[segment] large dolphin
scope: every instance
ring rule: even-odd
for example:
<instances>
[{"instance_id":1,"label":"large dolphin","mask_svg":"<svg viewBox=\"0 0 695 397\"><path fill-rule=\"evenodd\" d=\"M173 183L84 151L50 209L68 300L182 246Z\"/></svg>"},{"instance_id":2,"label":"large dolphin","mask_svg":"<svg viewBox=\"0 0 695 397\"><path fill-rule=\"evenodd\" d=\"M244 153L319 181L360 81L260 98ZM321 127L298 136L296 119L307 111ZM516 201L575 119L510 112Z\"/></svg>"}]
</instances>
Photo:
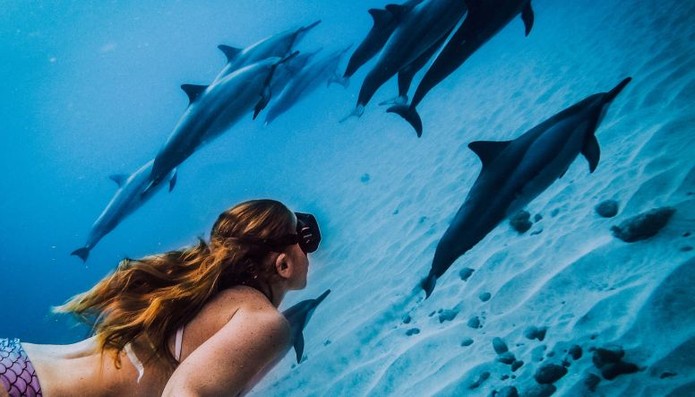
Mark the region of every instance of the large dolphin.
<instances>
[{"instance_id":1,"label":"large dolphin","mask_svg":"<svg viewBox=\"0 0 695 397\"><path fill-rule=\"evenodd\" d=\"M297 363L300 363L304 352L304 340L303 331L308 323L317 307L328 295L332 291L328 289L315 299L304 300L284 311L283 314L290 324L292 338L292 342L296 355Z\"/></svg>"},{"instance_id":2,"label":"large dolphin","mask_svg":"<svg viewBox=\"0 0 695 397\"><path fill-rule=\"evenodd\" d=\"M463 23L444 47L419 83L410 105L397 105L386 110L398 114L411 124L420 137L422 133L422 122L416 108L429 91L457 69L469 57L520 13L525 26L526 36L531 32L534 16L530 0L465 0L468 10L467 16Z\"/></svg>"},{"instance_id":3,"label":"large dolphin","mask_svg":"<svg viewBox=\"0 0 695 397\"><path fill-rule=\"evenodd\" d=\"M609 105L630 81L629 76L608 92L592 95L556 114L512 141L480 141L469 143L470 147L482 161L482 170L452 222L437 245L433 261L428 275L421 284L428 298L432 292L436 282L453 263L458 258L473 247L503 220L519 211L565 173L576 157L581 154L588 160L590 173L594 171L599 163L600 151L595 132Z\"/></svg>"},{"instance_id":4,"label":"large dolphin","mask_svg":"<svg viewBox=\"0 0 695 397\"><path fill-rule=\"evenodd\" d=\"M153 159L141 167L131 175L114 175L110 177L119 187L115 194L93 225L89 234L86 244L82 247L72 252L71 255L75 255L86 261L91 250L104 236L110 232L129 215L141 206L155 194L163 184L158 184L159 188L153 188L145 191L150 182L149 178L153 163ZM174 187L176 180L176 173L174 169L168 174L170 190Z\"/></svg>"},{"instance_id":5,"label":"large dolphin","mask_svg":"<svg viewBox=\"0 0 695 397\"><path fill-rule=\"evenodd\" d=\"M318 25L322 21L318 20L311 24L294 30L289 30L273 35L245 48L240 48L223 45L217 46L224 53L227 58L227 63L214 80L213 84L217 82L229 74L243 67L271 57L285 57L293 51L293 47L304 37L309 30Z\"/></svg>"},{"instance_id":6,"label":"large dolphin","mask_svg":"<svg viewBox=\"0 0 695 397\"><path fill-rule=\"evenodd\" d=\"M266 105L270 98L269 86L273 72L279 63L287 59L272 57L241 68L224 77L216 83L210 86L182 85L191 102L167 140L154 159L151 175L151 185L154 186L160 183L169 172L180 164L203 145L217 137L227 130L245 115L255 109L254 118Z\"/></svg>"},{"instance_id":7,"label":"large dolphin","mask_svg":"<svg viewBox=\"0 0 695 397\"><path fill-rule=\"evenodd\" d=\"M324 83L337 82L345 86L347 85L347 79L339 76L337 70L343 55L347 52L350 47L336 51L322 58L315 61L307 66L296 76L290 81L282 92L277 96L267 110L265 121L266 125L288 110L302 99L306 97Z\"/></svg>"},{"instance_id":8,"label":"large dolphin","mask_svg":"<svg viewBox=\"0 0 695 397\"><path fill-rule=\"evenodd\" d=\"M375 65L365 78L359 93L356 106L350 116L360 116L363 112L366 105L380 86L405 67L422 55L450 31L459 21L466 11L465 4L460 0L429 0L421 3L405 14L395 30L385 45Z\"/></svg>"},{"instance_id":9,"label":"large dolphin","mask_svg":"<svg viewBox=\"0 0 695 397\"><path fill-rule=\"evenodd\" d=\"M343 76L347 78L351 77L361 66L375 56L383 47L395 29L403 15L403 12L408 11L424 0L410 0L400 6L390 5L383 9L369 9L368 12L371 16L373 20L373 25L369 32L351 56Z\"/></svg>"}]
</instances>

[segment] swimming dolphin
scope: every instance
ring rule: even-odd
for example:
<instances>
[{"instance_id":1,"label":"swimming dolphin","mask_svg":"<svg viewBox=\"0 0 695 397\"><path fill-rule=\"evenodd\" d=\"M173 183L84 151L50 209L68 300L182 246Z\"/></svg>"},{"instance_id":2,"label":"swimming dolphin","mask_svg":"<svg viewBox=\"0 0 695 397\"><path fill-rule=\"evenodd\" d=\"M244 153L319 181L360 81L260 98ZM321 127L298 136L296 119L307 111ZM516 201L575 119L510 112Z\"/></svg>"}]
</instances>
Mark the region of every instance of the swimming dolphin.
<instances>
[{"instance_id":1,"label":"swimming dolphin","mask_svg":"<svg viewBox=\"0 0 695 397\"><path fill-rule=\"evenodd\" d=\"M373 26L349 59L348 64L344 73L343 77L349 78L365 63L375 56L383 47L395 29L402 17L402 13L408 11L424 0L411 0L400 6L390 5L383 9L369 9L368 12L372 17L373 21Z\"/></svg>"},{"instance_id":2,"label":"swimming dolphin","mask_svg":"<svg viewBox=\"0 0 695 397\"><path fill-rule=\"evenodd\" d=\"M291 53L294 47L306 34L310 30L319 24L322 21L318 20L311 24L294 30L290 30L279 33L264 39L246 48L240 48L223 45L217 47L224 53L227 58L227 63L223 69L217 75L212 84L217 82L229 74L243 67L260 61L270 57L285 57Z\"/></svg>"},{"instance_id":3,"label":"swimming dolphin","mask_svg":"<svg viewBox=\"0 0 695 397\"><path fill-rule=\"evenodd\" d=\"M266 105L270 98L269 86L273 72L278 64L290 58L272 57L239 69L224 77L216 83L209 86L183 85L182 89L189 95L190 103L167 140L154 159L151 175L151 187L159 184L170 171L175 168L202 146L225 132L245 115L254 110L254 118Z\"/></svg>"},{"instance_id":4,"label":"swimming dolphin","mask_svg":"<svg viewBox=\"0 0 695 397\"><path fill-rule=\"evenodd\" d=\"M347 78L339 77L337 70L340 62L345 53L349 50L349 47L334 52L321 59L319 59L307 66L296 76L291 80L285 88L276 98L267 111L265 121L266 125L288 110L297 103L306 97L324 83L336 82L346 86L348 81Z\"/></svg>"},{"instance_id":5,"label":"swimming dolphin","mask_svg":"<svg viewBox=\"0 0 695 397\"><path fill-rule=\"evenodd\" d=\"M273 74L270 87L271 96L277 99L277 95L281 93L288 83L296 77L316 55L321 49L309 53L307 52L301 53L292 59L279 65Z\"/></svg>"},{"instance_id":6,"label":"swimming dolphin","mask_svg":"<svg viewBox=\"0 0 695 397\"><path fill-rule=\"evenodd\" d=\"M599 162L600 150L595 132L609 105L630 81L629 76L610 91L592 95L556 114L512 141L476 141L468 145L478 156L482 163L482 170L452 222L437 245L431 269L421 285L428 298L432 292L438 279L456 260L480 241L505 218L519 211L565 173L576 157L581 154L588 160L590 173L595 170Z\"/></svg>"},{"instance_id":7,"label":"swimming dolphin","mask_svg":"<svg viewBox=\"0 0 695 397\"><path fill-rule=\"evenodd\" d=\"M466 10L465 4L460 0L429 0L421 3L405 14L393 33L385 45L375 65L365 78L359 93L356 106L352 113L343 120L353 116L360 116L363 112L366 105L380 86L405 67L419 57L454 27L464 14Z\"/></svg>"},{"instance_id":8,"label":"swimming dolphin","mask_svg":"<svg viewBox=\"0 0 695 397\"><path fill-rule=\"evenodd\" d=\"M114 175L110 177L119 187L115 194L101 214L93 224L85 245L70 254L80 257L83 261L87 260L90 252L94 247L104 236L110 232L128 216L152 197L159 188L154 188L144 192L150 181L149 178L153 163L153 159L141 167L131 175ZM176 182L176 169L170 171L168 175L170 190L173 189ZM159 184L160 189L164 184Z\"/></svg>"},{"instance_id":9,"label":"swimming dolphin","mask_svg":"<svg viewBox=\"0 0 695 397\"><path fill-rule=\"evenodd\" d=\"M304 347L304 340L303 331L318 305L322 302L331 291L332 290L328 289L318 297L315 299L304 300L284 311L283 314L290 324L293 345L296 355L297 363L300 363L303 355Z\"/></svg>"},{"instance_id":10,"label":"swimming dolphin","mask_svg":"<svg viewBox=\"0 0 695 397\"><path fill-rule=\"evenodd\" d=\"M527 37L532 28L534 16L530 0L465 0L469 12L465 20L439 54L419 83L410 105L395 105L386 111L398 114L411 124L417 133L419 138L422 134L422 122L416 108L429 91L457 69L469 57L520 13L525 26L525 32Z\"/></svg>"}]
</instances>

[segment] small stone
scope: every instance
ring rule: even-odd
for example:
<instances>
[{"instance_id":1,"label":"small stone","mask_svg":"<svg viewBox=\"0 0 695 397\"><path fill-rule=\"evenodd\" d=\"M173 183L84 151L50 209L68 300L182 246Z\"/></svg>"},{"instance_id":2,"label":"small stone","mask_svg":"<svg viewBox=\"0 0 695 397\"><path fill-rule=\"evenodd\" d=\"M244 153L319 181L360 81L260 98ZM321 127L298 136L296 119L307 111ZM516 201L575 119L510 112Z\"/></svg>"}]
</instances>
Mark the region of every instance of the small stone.
<instances>
[{"instance_id":1,"label":"small stone","mask_svg":"<svg viewBox=\"0 0 695 397\"><path fill-rule=\"evenodd\" d=\"M538 222L543 219L543 216L540 214L536 214L534 217L534 222Z\"/></svg>"},{"instance_id":2,"label":"small stone","mask_svg":"<svg viewBox=\"0 0 695 397\"><path fill-rule=\"evenodd\" d=\"M517 361L515 356L513 353L509 352L505 352L503 353L498 355L497 361L508 365L512 365Z\"/></svg>"},{"instance_id":3,"label":"small stone","mask_svg":"<svg viewBox=\"0 0 695 397\"><path fill-rule=\"evenodd\" d=\"M677 376L677 373L666 371L668 372L664 372L660 375L660 379L664 379L673 377Z\"/></svg>"},{"instance_id":4,"label":"small stone","mask_svg":"<svg viewBox=\"0 0 695 397\"><path fill-rule=\"evenodd\" d=\"M554 383L561 378L567 374L568 370L563 366L555 364L545 364L539 368L536 372L534 376L535 380L540 384L550 384Z\"/></svg>"},{"instance_id":5,"label":"small stone","mask_svg":"<svg viewBox=\"0 0 695 397\"><path fill-rule=\"evenodd\" d=\"M439 315L439 322L442 323L446 321L450 321L454 319L457 316L458 312L457 310L443 310Z\"/></svg>"},{"instance_id":6,"label":"small stone","mask_svg":"<svg viewBox=\"0 0 695 397\"><path fill-rule=\"evenodd\" d=\"M687 237L691 236L691 232L685 232L684 234L683 232L683 237Z\"/></svg>"},{"instance_id":7,"label":"small stone","mask_svg":"<svg viewBox=\"0 0 695 397\"><path fill-rule=\"evenodd\" d=\"M547 327L541 327L529 326L531 327L527 327L524 331L524 335L526 338L531 340L536 339L540 341L543 341L546 335L547 329Z\"/></svg>"},{"instance_id":8,"label":"small stone","mask_svg":"<svg viewBox=\"0 0 695 397\"><path fill-rule=\"evenodd\" d=\"M592 357L592 361L596 367L600 369L602 377L608 380L612 380L621 375L634 373L640 370L638 366L632 363L623 361L623 359L625 352L621 347L612 349L604 348L599 348L595 350Z\"/></svg>"},{"instance_id":9,"label":"small stone","mask_svg":"<svg viewBox=\"0 0 695 397\"><path fill-rule=\"evenodd\" d=\"M611 227L613 235L623 241L629 243L644 240L654 236L666 225L676 210L672 207L663 207L648 211L626 220L619 225Z\"/></svg>"},{"instance_id":10,"label":"small stone","mask_svg":"<svg viewBox=\"0 0 695 397\"><path fill-rule=\"evenodd\" d=\"M532 223L530 221L530 213L526 211L522 210L510 218L510 224L517 232L521 234L526 232L532 227Z\"/></svg>"},{"instance_id":11,"label":"small stone","mask_svg":"<svg viewBox=\"0 0 695 397\"><path fill-rule=\"evenodd\" d=\"M459 273L461 280L466 281L467 281L469 277L473 274L474 270L466 267L467 268L463 268Z\"/></svg>"},{"instance_id":12,"label":"small stone","mask_svg":"<svg viewBox=\"0 0 695 397\"><path fill-rule=\"evenodd\" d=\"M395 209L392 213L394 215L400 214L399 213L399 209Z\"/></svg>"},{"instance_id":13,"label":"small stone","mask_svg":"<svg viewBox=\"0 0 695 397\"><path fill-rule=\"evenodd\" d=\"M581 358L583 354L583 351L581 347L575 344L576 345L571 346L568 352L569 354L575 361Z\"/></svg>"},{"instance_id":14,"label":"small stone","mask_svg":"<svg viewBox=\"0 0 695 397\"><path fill-rule=\"evenodd\" d=\"M479 317L475 316L473 317L472 317L468 320L467 325L472 328L480 328L481 324Z\"/></svg>"},{"instance_id":15,"label":"small stone","mask_svg":"<svg viewBox=\"0 0 695 397\"><path fill-rule=\"evenodd\" d=\"M519 397L519 395L517 389L513 386L506 386L494 395L496 397Z\"/></svg>"},{"instance_id":16,"label":"small stone","mask_svg":"<svg viewBox=\"0 0 695 397\"><path fill-rule=\"evenodd\" d=\"M511 369L513 373L524 365L524 361L519 360L515 360L511 365Z\"/></svg>"},{"instance_id":17,"label":"small stone","mask_svg":"<svg viewBox=\"0 0 695 397\"><path fill-rule=\"evenodd\" d=\"M323 345L326 346L330 345L332 342L331 340L326 340Z\"/></svg>"},{"instance_id":18,"label":"small stone","mask_svg":"<svg viewBox=\"0 0 695 397\"><path fill-rule=\"evenodd\" d=\"M464 347L472 345L474 343L473 339L469 338L465 338L461 343L462 344L460 345Z\"/></svg>"},{"instance_id":19,"label":"small stone","mask_svg":"<svg viewBox=\"0 0 695 397\"><path fill-rule=\"evenodd\" d=\"M370 180L370 175L367 173L366 173L361 176L360 181L365 184L369 182Z\"/></svg>"},{"instance_id":20,"label":"small stone","mask_svg":"<svg viewBox=\"0 0 695 397\"><path fill-rule=\"evenodd\" d=\"M486 302L490 300L491 298L491 294L488 292L484 292L480 294L479 293L479 298L482 302Z\"/></svg>"},{"instance_id":21,"label":"small stone","mask_svg":"<svg viewBox=\"0 0 695 397\"><path fill-rule=\"evenodd\" d=\"M683 252L689 252L693 250L693 247L691 246L684 246L680 248L680 251Z\"/></svg>"},{"instance_id":22,"label":"small stone","mask_svg":"<svg viewBox=\"0 0 695 397\"><path fill-rule=\"evenodd\" d=\"M551 217L555 217L559 214L560 210L559 209L555 209L551 211Z\"/></svg>"},{"instance_id":23,"label":"small stone","mask_svg":"<svg viewBox=\"0 0 695 397\"><path fill-rule=\"evenodd\" d=\"M415 335L420 333L420 332L419 328L412 328L406 331L406 335L409 336Z\"/></svg>"},{"instance_id":24,"label":"small stone","mask_svg":"<svg viewBox=\"0 0 695 397\"><path fill-rule=\"evenodd\" d=\"M503 353L508 352L508 347L504 340L502 338L496 337L492 339L492 342L493 348L498 355Z\"/></svg>"},{"instance_id":25,"label":"small stone","mask_svg":"<svg viewBox=\"0 0 695 397\"><path fill-rule=\"evenodd\" d=\"M597 205L595 208L597 214L605 218L611 218L617 215L619 209L619 205L617 201L613 200L605 200Z\"/></svg>"},{"instance_id":26,"label":"small stone","mask_svg":"<svg viewBox=\"0 0 695 397\"><path fill-rule=\"evenodd\" d=\"M475 389L481 386L483 382L485 382L490 376L490 372L484 371L486 372L481 373L477 380L472 383L469 387L471 389Z\"/></svg>"},{"instance_id":27,"label":"small stone","mask_svg":"<svg viewBox=\"0 0 695 397\"><path fill-rule=\"evenodd\" d=\"M412 320L412 317L408 314L406 314L403 318L402 322L405 324L409 324Z\"/></svg>"}]
</instances>

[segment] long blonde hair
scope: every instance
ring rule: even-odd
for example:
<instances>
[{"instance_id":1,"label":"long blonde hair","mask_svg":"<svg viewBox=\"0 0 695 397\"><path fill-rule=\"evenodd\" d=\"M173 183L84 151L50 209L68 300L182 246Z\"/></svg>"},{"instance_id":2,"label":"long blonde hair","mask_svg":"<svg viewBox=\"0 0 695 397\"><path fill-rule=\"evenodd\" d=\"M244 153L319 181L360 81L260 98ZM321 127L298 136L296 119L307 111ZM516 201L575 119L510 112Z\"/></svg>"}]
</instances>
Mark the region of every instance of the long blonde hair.
<instances>
[{"instance_id":1,"label":"long blonde hair","mask_svg":"<svg viewBox=\"0 0 695 397\"><path fill-rule=\"evenodd\" d=\"M63 305L55 308L56 312L71 313L77 316L79 320L92 326L102 353L111 349L120 353L128 343L137 339L146 341L153 354L148 358L163 357L173 366L177 364L168 346L168 338L175 330L189 322L218 291L237 285L247 285L263 291L277 273L267 259L270 250L257 241L276 238L293 231L295 219L293 213L281 203L273 200L252 200L240 204L220 214L212 229L209 244L202 240L195 246L134 260L126 259L121 262L115 271L104 278L88 291L73 297ZM115 364L120 367L119 355L115 354Z\"/></svg>"}]
</instances>

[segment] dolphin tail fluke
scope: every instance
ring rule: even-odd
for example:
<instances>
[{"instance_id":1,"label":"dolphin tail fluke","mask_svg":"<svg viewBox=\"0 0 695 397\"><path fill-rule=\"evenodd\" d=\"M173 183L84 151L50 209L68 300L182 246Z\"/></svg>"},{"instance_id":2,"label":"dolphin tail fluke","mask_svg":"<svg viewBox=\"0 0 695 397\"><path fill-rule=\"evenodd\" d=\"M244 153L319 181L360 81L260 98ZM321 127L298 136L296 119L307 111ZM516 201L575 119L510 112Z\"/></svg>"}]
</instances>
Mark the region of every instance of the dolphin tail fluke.
<instances>
[{"instance_id":1,"label":"dolphin tail fluke","mask_svg":"<svg viewBox=\"0 0 695 397\"><path fill-rule=\"evenodd\" d=\"M84 262L86 262L88 258L90 252L90 248L85 246L85 247L80 248L72 252L71 255L78 256Z\"/></svg>"},{"instance_id":2,"label":"dolphin tail fluke","mask_svg":"<svg viewBox=\"0 0 695 397\"><path fill-rule=\"evenodd\" d=\"M416 132L418 137L422 137L422 122L420 117L415 108L407 105L396 105L387 109L387 112L392 113L396 113L407 121L414 128Z\"/></svg>"},{"instance_id":3,"label":"dolphin tail fluke","mask_svg":"<svg viewBox=\"0 0 695 397\"><path fill-rule=\"evenodd\" d=\"M521 15L525 28L525 36L529 35L532 29L534 21L534 14L530 1L524 8L522 11Z\"/></svg>"},{"instance_id":4,"label":"dolphin tail fluke","mask_svg":"<svg viewBox=\"0 0 695 397\"><path fill-rule=\"evenodd\" d=\"M432 293L435 287L437 279L435 275L431 274L429 274L424 280L423 278L421 285L426 294L425 300L426 299L432 294Z\"/></svg>"},{"instance_id":5,"label":"dolphin tail fluke","mask_svg":"<svg viewBox=\"0 0 695 397\"><path fill-rule=\"evenodd\" d=\"M342 123L349 119L353 117L359 118L364 112L364 106L359 104L358 104L352 112L340 120L340 123Z\"/></svg>"},{"instance_id":6,"label":"dolphin tail fluke","mask_svg":"<svg viewBox=\"0 0 695 397\"><path fill-rule=\"evenodd\" d=\"M606 94L606 99L605 97L606 102L611 102L624 88L632 79L631 77L626 77L628 78L623 79L619 84Z\"/></svg>"},{"instance_id":7,"label":"dolphin tail fluke","mask_svg":"<svg viewBox=\"0 0 695 397\"><path fill-rule=\"evenodd\" d=\"M343 86L344 88L348 88L349 86L349 78L345 77L342 77L336 74L336 75L331 76L327 81L327 86L329 86L333 83Z\"/></svg>"},{"instance_id":8,"label":"dolphin tail fluke","mask_svg":"<svg viewBox=\"0 0 695 397\"><path fill-rule=\"evenodd\" d=\"M392 105L390 106L399 105L406 105L408 100L408 96L406 95L399 95L389 100L383 101L378 104L379 106Z\"/></svg>"}]
</instances>

